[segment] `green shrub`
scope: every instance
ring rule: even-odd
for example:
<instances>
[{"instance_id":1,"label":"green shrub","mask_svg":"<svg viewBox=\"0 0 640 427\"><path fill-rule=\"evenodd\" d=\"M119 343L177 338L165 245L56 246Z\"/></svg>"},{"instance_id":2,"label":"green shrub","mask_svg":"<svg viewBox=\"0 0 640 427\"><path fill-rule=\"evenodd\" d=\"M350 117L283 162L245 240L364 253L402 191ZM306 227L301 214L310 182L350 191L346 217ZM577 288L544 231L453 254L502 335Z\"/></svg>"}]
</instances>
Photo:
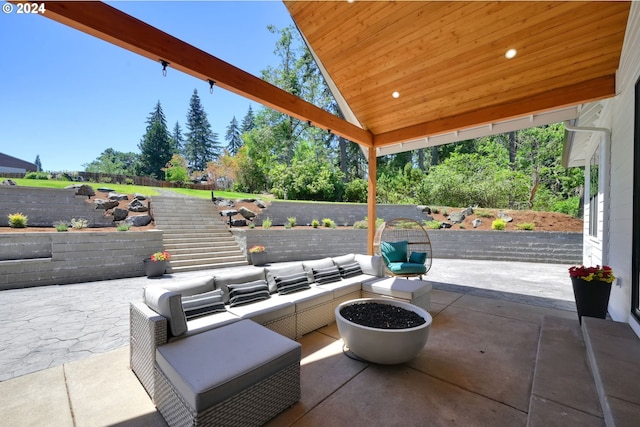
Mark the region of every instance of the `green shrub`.
<instances>
[{"instance_id":1,"label":"green shrub","mask_svg":"<svg viewBox=\"0 0 640 427\"><path fill-rule=\"evenodd\" d=\"M319 224L319 221L317 219L313 219L311 222L312 227L314 228L318 228Z\"/></svg>"},{"instance_id":2,"label":"green shrub","mask_svg":"<svg viewBox=\"0 0 640 427\"><path fill-rule=\"evenodd\" d=\"M57 221L53 224L55 229L59 232L69 231L68 230L69 226L66 222L62 221Z\"/></svg>"},{"instance_id":3,"label":"green shrub","mask_svg":"<svg viewBox=\"0 0 640 427\"><path fill-rule=\"evenodd\" d=\"M534 230L535 226L535 224L533 223L522 223L515 226L520 230L524 230L529 231Z\"/></svg>"},{"instance_id":4,"label":"green shrub","mask_svg":"<svg viewBox=\"0 0 640 427\"><path fill-rule=\"evenodd\" d=\"M506 222L502 219L500 218L493 221L491 226L493 230L504 230L506 226Z\"/></svg>"},{"instance_id":5,"label":"green shrub","mask_svg":"<svg viewBox=\"0 0 640 427\"><path fill-rule=\"evenodd\" d=\"M134 184L134 180L131 178L126 178L125 180L125 184L128 185L132 185Z\"/></svg>"},{"instance_id":6,"label":"green shrub","mask_svg":"<svg viewBox=\"0 0 640 427\"><path fill-rule=\"evenodd\" d=\"M15 213L13 214L9 214L8 217L8 222L10 227L13 228L25 228L27 227L28 217L25 215L21 213Z\"/></svg>"},{"instance_id":7,"label":"green shrub","mask_svg":"<svg viewBox=\"0 0 640 427\"><path fill-rule=\"evenodd\" d=\"M558 201L554 203L552 208L554 212L559 212L564 213L570 215L574 217L578 217L580 201L580 197L576 196L577 197L572 197L566 200Z\"/></svg>"},{"instance_id":8,"label":"green shrub","mask_svg":"<svg viewBox=\"0 0 640 427\"><path fill-rule=\"evenodd\" d=\"M288 217L287 219L289 227L290 228L294 227L296 224L296 218L294 217Z\"/></svg>"},{"instance_id":9,"label":"green shrub","mask_svg":"<svg viewBox=\"0 0 640 427\"><path fill-rule=\"evenodd\" d=\"M348 182L345 187L345 192L344 201L348 202L361 203L366 203L368 194L368 182L363 179L357 178L352 181Z\"/></svg>"},{"instance_id":10,"label":"green shrub","mask_svg":"<svg viewBox=\"0 0 640 427\"><path fill-rule=\"evenodd\" d=\"M267 229L271 228L272 224L272 220L268 217L262 221L262 227L263 229Z\"/></svg>"},{"instance_id":11,"label":"green shrub","mask_svg":"<svg viewBox=\"0 0 640 427\"><path fill-rule=\"evenodd\" d=\"M441 222L440 222L436 220L430 220L432 221L425 222L425 226L430 229L440 229L441 227Z\"/></svg>"},{"instance_id":12,"label":"green shrub","mask_svg":"<svg viewBox=\"0 0 640 427\"><path fill-rule=\"evenodd\" d=\"M466 228L464 224L460 223L462 224L459 224L459 228L461 229L465 229Z\"/></svg>"},{"instance_id":13,"label":"green shrub","mask_svg":"<svg viewBox=\"0 0 640 427\"><path fill-rule=\"evenodd\" d=\"M328 218L324 218L322 221L323 226L327 228L336 228L336 224L335 223L332 219Z\"/></svg>"},{"instance_id":14,"label":"green shrub","mask_svg":"<svg viewBox=\"0 0 640 427\"><path fill-rule=\"evenodd\" d=\"M117 231L128 231L130 229L131 225L127 224L119 224L117 227Z\"/></svg>"},{"instance_id":15,"label":"green shrub","mask_svg":"<svg viewBox=\"0 0 640 427\"><path fill-rule=\"evenodd\" d=\"M292 227L291 223L287 222L284 226L285 229L292 229Z\"/></svg>"},{"instance_id":16,"label":"green shrub","mask_svg":"<svg viewBox=\"0 0 640 427\"><path fill-rule=\"evenodd\" d=\"M494 216L491 212L483 210L478 210L474 213L479 217L484 218L491 218Z\"/></svg>"},{"instance_id":17,"label":"green shrub","mask_svg":"<svg viewBox=\"0 0 640 427\"><path fill-rule=\"evenodd\" d=\"M253 222L248 225L248 226L250 229L254 229L255 227L255 222L254 224Z\"/></svg>"},{"instance_id":18,"label":"green shrub","mask_svg":"<svg viewBox=\"0 0 640 427\"><path fill-rule=\"evenodd\" d=\"M25 174L25 179L47 180L49 179L49 177L47 173L43 172L33 172L33 171Z\"/></svg>"},{"instance_id":19,"label":"green shrub","mask_svg":"<svg viewBox=\"0 0 640 427\"><path fill-rule=\"evenodd\" d=\"M368 229L368 217L365 217L364 220L358 221L355 222L353 226L354 229ZM376 229L378 228L385 222L383 218L376 218L375 225Z\"/></svg>"},{"instance_id":20,"label":"green shrub","mask_svg":"<svg viewBox=\"0 0 640 427\"><path fill-rule=\"evenodd\" d=\"M71 220L71 224L72 228L76 229L80 229L87 228L88 226L88 221L85 219L81 218L75 219L77 218L72 218Z\"/></svg>"},{"instance_id":21,"label":"green shrub","mask_svg":"<svg viewBox=\"0 0 640 427\"><path fill-rule=\"evenodd\" d=\"M432 208L431 207L431 212L434 214L438 214L440 213L440 209L436 207Z\"/></svg>"}]
</instances>

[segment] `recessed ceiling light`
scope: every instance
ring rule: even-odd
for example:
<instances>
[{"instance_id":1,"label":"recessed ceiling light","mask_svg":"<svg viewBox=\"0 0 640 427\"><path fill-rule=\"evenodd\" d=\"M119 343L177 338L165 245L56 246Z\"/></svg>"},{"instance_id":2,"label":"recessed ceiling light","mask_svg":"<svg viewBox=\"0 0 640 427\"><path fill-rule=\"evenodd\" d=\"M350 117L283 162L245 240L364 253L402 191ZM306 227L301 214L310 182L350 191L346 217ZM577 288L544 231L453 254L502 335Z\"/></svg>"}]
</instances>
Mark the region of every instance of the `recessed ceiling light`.
<instances>
[{"instance_id":1,"label":"recessed ceiling light","mask_svg":"<svg viewBox=\"0 0 640 427\"><path fill-rule=\"evenodd\" d=\"M392 93L392 97L395 98L399 98L400 95L399 92L395 91Z\"/></svg>"},{"instance_id":2,"label":"recessed ceiling light","mask_svg":"<svg viewBox=\"0 0 640 427\"><path fill-rule=\"evenodd\" d=\"M507 59L511 59L515 57L517 54L517 50L512 48L508 50L507 50L505 54L505 56Z\"/></svg>"}]
</instances>

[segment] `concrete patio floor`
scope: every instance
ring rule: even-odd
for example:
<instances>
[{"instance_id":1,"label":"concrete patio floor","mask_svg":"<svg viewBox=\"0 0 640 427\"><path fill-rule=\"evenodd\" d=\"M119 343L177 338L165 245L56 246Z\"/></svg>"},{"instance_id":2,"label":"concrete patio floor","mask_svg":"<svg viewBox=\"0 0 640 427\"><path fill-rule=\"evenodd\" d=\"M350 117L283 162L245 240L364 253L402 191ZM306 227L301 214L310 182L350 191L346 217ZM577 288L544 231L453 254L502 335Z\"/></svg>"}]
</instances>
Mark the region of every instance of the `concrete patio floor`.
<instances>
[{"instance_id":1,"label":"concrete patio floor","mask_svg":"<svg viewBox=\"0 0 640 427\"><path fill-rule=\"evenodd\" d=\"M415 360L399 366L381 366L353 360L344 354L335 323L300 338L304 356L301 363L302 399L271 421L268 426L452 426L526 426L541 328L545 316L556 316L577 323L565 266L517 263L465 262L450 260L446 273L428 275L434 282L431 313L434 319L427 345ZM0 382L0 425L41 426L166 426L129 366L127 345L115 349ZM546 277L552 283L534 285L525 282L531 271ZM602 417L581 413L580 417L601 426ZM503 289L486 289L502 282ZM520 285L523 292L515 292ZM13 343L5 341L5 348Z\"/></svg>"}]
</instances>

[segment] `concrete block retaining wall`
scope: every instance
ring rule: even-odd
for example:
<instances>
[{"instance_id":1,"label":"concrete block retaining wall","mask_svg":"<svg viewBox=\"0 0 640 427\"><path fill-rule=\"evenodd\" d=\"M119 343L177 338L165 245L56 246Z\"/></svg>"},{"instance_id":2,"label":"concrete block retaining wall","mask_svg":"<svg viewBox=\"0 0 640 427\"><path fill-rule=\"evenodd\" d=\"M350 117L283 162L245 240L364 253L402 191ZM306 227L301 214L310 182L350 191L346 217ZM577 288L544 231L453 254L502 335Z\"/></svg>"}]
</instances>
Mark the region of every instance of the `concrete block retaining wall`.
<instances>
[{"instance_id":1,"label":"concrete block retaining wall","mask_svg":"<svg viewBox=\"0 0 640 427\"><path fill-rule=\"evenodd\" d=\"M139 232L76 232L0 233L0 290L45 285L58 285L112 279L143 276L144 270L142 260L154 252L162 249L162 230ZM430 230L430 234L435 258L484 259L491 260L540 262L572 264L582 262L582 233L517 232ZM366 253L367 243L367 230L322 228L316 229L231 229L243 250L254 245L263 245L267 247L269 263L321 258L349 253Z\"/></svg>"},{"instance_id":2,"label":"concrete block retaining wall","mask_svg":"<svg viewBox=\"0 0 640 427\"><path fill-rule=\"evenodd\" d=\"M162 249L162 231L155 231L139 232L94 232L86 231L78 232L0 233L0 290L45 285L56 285L140 276L144 275L143 259L149 257L152 253Z\"/></svg>"},{"instance_id":3,"label":"concrete block retaining wall","mask_svg":"<svg viewBox=\"0 0 640 427\"><path fill-rule=\"evenodd\" d=\"M87 196L75 196L75 190L69 189L60 189L14 186L0 186L0 222L2 226L8 225L7 216L14 213L22 213L28 217L28 226L51 227L57 221L64 221L68 223L72 218L82 218L87 220L90 227L104 227L113 226L113 216L104 216L104 210L96 210L94 205L86 202Z\"/></svg>"},{"instance_id":4,"label":"concrete block retaining wall","mask_svg":"<svg viewBox=\"0 0 640 427\"><path fill-rule=\"evenodd\" d=\"M428 230L435 258L474 259L572 264L582 262L582 233L479 231ZM277 262L310 259L315 259L349 253L366 253L367 243L367 230L346 229L287 229L256 229L252 230L236 229L231 231L244 249L256 245L264 245L269 253L268 258L269 262Z\"/></svg>"}]
</instances>

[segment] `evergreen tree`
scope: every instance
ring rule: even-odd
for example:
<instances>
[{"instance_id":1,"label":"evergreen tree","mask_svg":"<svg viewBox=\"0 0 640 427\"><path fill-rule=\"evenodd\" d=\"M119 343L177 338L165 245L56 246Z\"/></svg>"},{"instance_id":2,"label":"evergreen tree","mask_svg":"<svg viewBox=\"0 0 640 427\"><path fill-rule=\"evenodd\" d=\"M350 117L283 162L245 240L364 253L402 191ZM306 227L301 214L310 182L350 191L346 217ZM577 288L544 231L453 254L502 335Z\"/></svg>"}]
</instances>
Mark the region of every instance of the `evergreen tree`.
<instances>
[{"instance_id":1,"label":"evergreen tree","mask_svg":"<svg viewBox=\"0 0 640 427\"><path fill-rule=\"evenodd\" d=\"M98 158L90 163L86 164L82 164L86 172L110 174L115 175L135 175L135 167L138 157L138 155L132 152L126 153L120 152L108 147Z\"/></svg>"},{"instance_id":2,"label":"evergreen tree","mask_svg":"<svg viewBox=\"0 0 640 427\"><path fill-rule=\"evenodd\" d=\"M42 166L40 158L39 154L38 156L37 154L34 163L36 165L37 169L38 172L42 171Z\"/></svg>"},{"instance_id":3,"label":"evergreen tree","mask_svg":"<svg viewBox=\"0 0 640 427\"><path fill-rule=\"evenodd\" d=\"M227 142L227 150L231 155L235 155L239 149L242 145L242 141L239 127L235 116L233 116L232 120L227 128L225 139Z\"/></svg>"},{"instance_id":4,"label":"evergreen tree","mask_svg":"<svg viewBox=\"0 0 640 427\"><path fill-rule=\"evenodd\" d=\"M163 168L170 160L174 153L172 143L167 129L166 120L159 100L154 109L147 119L147 126L145 134L142 138L138 146L141 151L138 166L138 174L145 176L150 176L161 180L164 176Z\"/></svg>"},{"instance_id":5,"label":"evergreen tree","mask_svg":"<svg viewBox=\"0 0 640 427\"><path fill-rule=\"evenodd\" d=\"M240 131L243 134L251 131L255 126L255 118L251 105L250 105L248 110L244 118L243 119Z\"/></svg>"},{"instance_id":6,"label":"evergreen tree","mask_svg":"<svg viewBox=\"0 0 640 427\"><path fill-rule=\"evenodd\" d=\"M218 139L218 135L212 131L206 113L201 104L197 91L194 88L194 92L190 100L189 109L187 115L187 128L185 148L185 157L191 171L202 171L206 170L208 162L217 158L220 150L220 145Z\"/></svg>"},{"instance_id":7,"label":"evergreen tree","mask_svg":"<svg viewBox=\"0 0 640 427\"><path fill-rule=\"evenodd\" d=\"M174 154L181 153L183 150L184 139L182 134L182 130L177 120L170 138L171 136L172 147L174 151Z\"/></svg>"}]
</instances>

